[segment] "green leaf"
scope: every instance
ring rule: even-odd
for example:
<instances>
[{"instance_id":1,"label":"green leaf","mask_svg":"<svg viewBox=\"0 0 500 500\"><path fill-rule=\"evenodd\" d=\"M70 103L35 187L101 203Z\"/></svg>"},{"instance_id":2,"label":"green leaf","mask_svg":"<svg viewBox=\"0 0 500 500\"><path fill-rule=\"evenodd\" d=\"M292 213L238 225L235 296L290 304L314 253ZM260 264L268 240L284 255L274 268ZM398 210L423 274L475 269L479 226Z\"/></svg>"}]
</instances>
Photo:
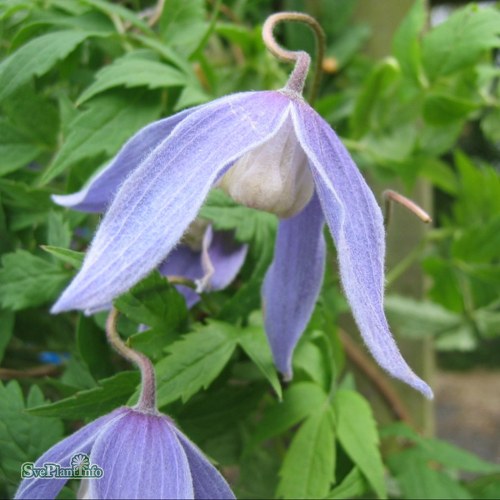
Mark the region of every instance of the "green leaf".
<instances>
[{"instance_id":1,"label":"green leaf","mask_svg":"<svg viewBox=\"0 0 500 500\"><path fill-rule=\"evenodd\" d=\"M352 460L359 468L380 498L387 498L384 476L384 469L379 448L379 440L376 425L370 406L364 398L354 391L339 390L335 398L335 413L337 420L337 434L339 442Z\"/></svg>"},{"instance_id":2,"label":"green leaf","mask_svg":"<svg viewBox=\"0 0 500 500\"><path fill-rule=\"evenodd\" d=\"M39 155L41 150L37 145L32 142L31 138L11 125L5 118L0 117L0 176L5 175L25 166Z\"/></svg>"},{"instance_id":3,"label":"green leaf","mask_svg":"<svg viewBox=\"0 0 500 500\"><path fill-rule=\"evenodd\" d=\"M0 309L0 363L4 356L5 350L11 339L14 332L14 322L15 316L13 312L8 310L4 310Z\"/></svg>"},{"instance_id":4,"label":"green leaf","mask_svg":"<svg viewBox=\"0 0 500 500\"><path fill-rule=\"evenodd\" d=\"M266 377L279 399L282 400L282 390L274 364L268 341L263 328L256 326L251 326L244 329L238 339L238 343Z\"/></svg>"},{"instance_id":5,"label":"green leaf","mask_svg":"<svg viewBox=\"0 0 500 500\"><path fill-rule=\"evenodd\" d=\"M208 325L203 326L196 331L186 335L180 340L168 346L167 350L169 355L156 365L158 406L161 407L180 398L185 402L194 394L204 388L208 387L221 372L229 360L236 346L236 339L239 331L229 324L216 321L211 321Z\"/></svg>"},{"instance_id":6,"label":"green leaf","mask_svg":"<svg viewBox=\"0 0 500 500\"><path fill-rule=\"evenodd\" d=\"M169 46L174 47L183 54L190 55L196 50L199 44L205 35L208 25L205 19L205 4L204 0L191 0L187 2L183 0L167 0L159 23L161 35L163 39Z\"/></svg>"},{"instance_id":7,"label":"green leaf","mask_svg":"<svg viewBox=\"0 0 500 500\"><path fill-rule=\"evenodd\" d=\"M444 22L436 27L423 38L423 60L425 71L430 80L435 80L437 77L447 75L474 64L483 52L500 46L500 13L492 8L480 8L473 4L456 11Z\"/></svg>"},{"instance_id":8,"label":"green leaf","mask_svg":"<svg viewBox=\"0 0 500 500\"><path fill-rule=\"evenodd\" d=\"M2 257L2 267L0 271L0 301L6 309L18 310L46 303L56 298L67 282L70 276L57 265L23 250L18 250L14 253L7 254Z\"/></svg>"},{"instance_id":9,"label":"green leaf","mask_svg":"<svg viewBox=\"0 0 500 500\"><path fill-rule=\"evenodd\" d=\"M159 113L159 104L156 94L149 92L136 92L132 94L129 92L103 96L93 99L86 109L78 114L69 125L69 133L60 150L54 160L45 171L40 182L45 184L71 166L86 158L92 158L105 153L108 157L114 154L124 142L140 128L158 117Z\"/></svg>"},{"instance_id":10,"label":"green leaf","mask_svg":"<svg viewBox=\"0 0 500 500\"><path fill-rule=\"evenodd\" d=\"M16 90L29 81L32 76L41 76L47 72L60 60L64 58L70 53L84 40L89 37L93 33L70 30L63 30L43 35L31 40L3 61L0 65L0 101L5 99Z\"/></svg>"},{"instance_id":11,"label":"green leaf","mask_svg":"<svg viewBox=\"0 0 500 500\"><path fill-rule=\"evenodd\" d=\"M325 404L327 400L327 395L320 386L310 382L301 382L294 384L285 391L283 402L276 403L265 412L264 416L257 426L252 437L252 443L253 445L283 433L288 429L299 423L310 415L319 407Z\"/></svg>"},{"instance_id":12,"label":"green leaf","mask_svg":"<svg viewBox=\"0 0 500 500\"><path fill-rule=\"evenodd\" d=\"M350 499L358 497L362 497L368 488L366 480L358 468L354 467L338 486L337 486L328 494L327 498L337 500L344 500L348 498Z\"/></svg>"},{"instance_id":13,"label":"green leaf","mask_svg":"<svg viewBox=\"0 0 500 500\"><path fill-rule=\"evenodd\" d=\"M65 248L56 247L47 245L42 245L41 248L45 251L53 255L57 258L62 262L69 264L75 269L79 269L83 261L85 255L83 252L79 252L75 251Z\"/></svg>"},{"instance_id":14,"label":"green leaf","mask_svg":"<svg viewBox=\"0 0 500 500\"><path fill-rule=\"evenodd\" d=\"M0 399L2 403L0 407L0 467L7 477L15 478L17 484L19 480L20 465L27 461L34 461L50 447L63 437L63 427L61 421L55 418L42 418L29 414L25 410L43 404L44 400L43 394L36 385L32 386L25 401L20 387L17 381L13 381L4 386L0 382Z\"/></svg>"},{"instance_id":15,"label":"green leaf","mask_svg":"<svg viewBox=\"0 0 500 500\"><path fill-rule=\"evenodd\" d=\"M450 477L445 473L434 469L429 466L428 461L423 461L416 450L411 449L400 453L393 454L390 458L389 463L396 473L396 477L401 487L403 493L403 497L409 499L421 498L444 499L468 499L472 498L468 491L464 488L455 480Z\"/></svg>"},{"instance_id":16,"label":"green leaf","mask_svg":"<svg viewBox=\"0 0 500 500\"><path fill-rule=\"evenodd\" d=\"M271 262L274 251L274 237L277 226L277 219L274 215L236 204L233 200L220 190L212 190L205 205L201 209L200 216L211 220L215 228L221 230L234 230L235 238L242 243L251 242L245 265L242 271L242 276L245 276L245 272L251 274L233 297L225 303L224 307L220 313L220 317L228 321L234 321L249 314L260 306L260 290L264 274Z\"/></svg>"},{"instance_id":17,"label":"green leaf","mask_svg":"<svg viewBox=\"0 0 500 500\"><path fill-rule=\"evenodd\" d=\"M71 237L71 231L69 225L62 212L51 211L48 216L47 221L47 238L48 246L53 247L67 247L70 245Z\"/></svg>"},{"instance_id":18,"label":"green leaf","mask_svg":"<svg viewBox=\"0 0 500 500\"><path fill-rule=\"evenodd\" d=\"M284 459L280 472L281 479L278 486L277 495L286 498L322 498L327 494L334 479L335 455L333 422L334 418L330 406L325 406L324 408L317 410L307 418L293 438Z\"/></svg>"},{"instance_id":19,"label":"green leaf","mask_svg":"<svg viewBox=\"0 0 500 500\"><path fill-rule=\"evenodd\" d=\"M480 104L448 94L436 93L430 93L425 96L423 107L423 117L430 125L448 125L458 121L464 120L470 113L478 109Z\"/></svg>"},{"instance_id":20,"label":"green leaf","mask_svg":"<svg viewBox=\"0 0 500 500\"><path fill-rule=\"evenodd\" d=\"M167 279L156 272L144 279L127 293L119 297L115 302L115 306L130 319L140 324L144 324L150 327L163 331L171 332L175 331L187 316L187 312L184 299L168 281Z\"/></svg>"},{"instance_id":21,"label":"green leaf","mask_svg":"<svg viewBox=\"0 0 500 500\"><path fill-rule=\"evenodd\" d=\"M72 396L51 404L37 406L30 409L30 414L40 416L57 416L61 418L74 419L79 420L83 418L94 419L109 412L126 403L130 396L136 388L140 380L140 376L138 372L122 372L106 379L100 380L98 387L78 392Z\"/></svg>"},{"instance_id":22,"label":"green leaf","mask_svg":"<svg viewBox=\"0 0 500 500\"><path fill-rule=\"evenodd\" d=\"M356 100L354 110L350 117L349 125L352 133L353 139L358 139L362 137L371 129L373 129L373 121L372 117L375 106L381 97L393 84L399 78L400 72L398 64L393 58L388 58L379 62L372 71L363 86Z\"/></svg>"},{"instance_id":23,"label":"green leaf","mask_svg":"<svg viewBox=\"0 0 500 500\"><path fill-rule=\"evenodd\" d=\"M445 333L456 329L461 326L463 319L461 315L452 312L440 305L429 301L417 301L413 299L394 295L388 295L385 300L385 309L390 323L397 327L398 332L406 336L413 338L421 338L430 337Z\"/></svg>"},{"instance_id":24,"label":"green leaf","mask_svg":"<svg viewBox=\"0 0 500 500\"><path fill-rule=\"evenodd\" d=\"M400 25L394 36L393 43L393 54L397 59L404 75L412 79L415 83L420 84L422 71L421 52L420 37L425 25L427 16L425 0L417 0Z\"/></svg>"},{"instance_id":25,"label":"green leaf","mask_svg":"<svg viewBox=\"0 0 500 500\"><path fill-rule=\"evenodd\" d=\"M493 143L500 143L500 108L496 108L488 112L481 121L481 129L485 135L487 139Z\"/></svg>"},{"instance_id":26,"label":"green leaf","mask_svg":"<svg viewBox=\"0 0 500 500\"><path fill-rule=\"evenodd\" d=\"M78 99L77 105L81 104L97 94L114 87L120 86L124 86L128 88L135 87L146 87L150 89L159 88L166 88L176 86L184 86L187 80L186 76L176 69L163 63L141 58L134 54L126 56L116 60L111 64L100 70L95 76L95 82L85 89Z\"/></svg>"}]
</instances>

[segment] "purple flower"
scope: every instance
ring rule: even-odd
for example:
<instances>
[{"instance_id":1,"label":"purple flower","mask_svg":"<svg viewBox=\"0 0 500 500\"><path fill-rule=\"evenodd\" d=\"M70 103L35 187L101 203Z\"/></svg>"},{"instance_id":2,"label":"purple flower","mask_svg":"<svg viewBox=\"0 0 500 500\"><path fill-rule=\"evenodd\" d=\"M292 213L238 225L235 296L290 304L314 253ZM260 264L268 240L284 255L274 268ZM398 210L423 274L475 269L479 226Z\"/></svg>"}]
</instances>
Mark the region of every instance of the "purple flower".
<instances>
[{"instance_id":1,"label":"purple flower","mask_svg":"<svg viewBox=\"0 0 500 500\"><path fill-rule=\"evenodd\" d=\"M101 209L113 197L79 273L51 310L55 313L75 309L90 311L99 309L127 290L162 262L173 249L196 216L210 189L218 184L237 201L256 208L270 211L281 217L273 262L266 275L263 288L265 326L277 368L288 378L292 375L291 360L293 351L310 318L321 287L325 257L323 230L325 220L335 241L343 287L364 340L378 363L392 375L432 398L432 391L410 368L402 357L389 330L383 307L385 236L382 214L372 193L346 149L330 126L305 102L297 88L297 75L308 71L306 62L295 69L288 86L281 90L233 94L149 125L129 140L110 165L90 187L70 197L56 197L57 202L68 206Z\"/></svg>"},{"instance_id":2,"label":"purple flower","mask_svg":"<svg viewBox=\"0 0 500 500\"><path fill-rule=\"evenodd\" d=\"M168 417L155 413L146 413L135 409L122 407L92 422L54 446L38 459L33 467L39 467L51 463L67 468L74 464L74 457L85 453L90 460L90 467L94 464L103 470L102 478L83 479L79 494L84 498L121 499L173 499L231 499L235 498L224 478L208 461L194 444L178 430ZM15 498L44 499L55 498L69 478L59 478L37 477L25 479L21 482Z\"/></svg>"},{"instance_id":3,"label":"purple flower","mask_svg":"<svg viewBox=\"0 0 500 500\"><path fill-rule=\"evenodd\" d=\"M181 276L194 281L197 286L196 290L182 285L176 285L177 290L185 296L187 306L191 308L200 300L199 293L206 291L215 291L225 289L235 278L244 262L249 246L236 243L232 231L214 231L211 225L201 226L201 242L196 236L189 238L184 237L183 242L172 250L165 261L159 267L160 273L166 276Z\"/></svg>"}]
</instances>

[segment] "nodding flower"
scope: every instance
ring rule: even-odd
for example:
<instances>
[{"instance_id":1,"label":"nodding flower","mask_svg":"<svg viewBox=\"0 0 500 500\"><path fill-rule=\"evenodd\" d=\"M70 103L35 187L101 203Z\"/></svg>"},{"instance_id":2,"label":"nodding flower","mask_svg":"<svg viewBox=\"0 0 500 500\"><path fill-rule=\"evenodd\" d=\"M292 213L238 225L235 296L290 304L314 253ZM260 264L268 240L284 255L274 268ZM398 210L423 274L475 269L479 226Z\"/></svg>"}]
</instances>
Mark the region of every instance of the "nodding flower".
<instances>
[{"instance_id":1,"label":"nodding flower","mask_svg":"<svg viewBox=\"0 0 500 500\"><path fill-rule=\"evenodd\" d=\"M364 341L378 363L393 376L405 382L431 398L432 390L411 369L402 357L390 332L383 308L384 283L385 233L382 213L371 191L347 150L331 127L303 98L302 93L310 62L310 56L303 51L292 52L279 47L272 37L272 29L277 22L288 19L313 23L309 17L299 13L284 13L270 17L264 26L264 38L271 51L280 58L296 63L286 86L279 90L238 93L224 97L151 124L132 137L94 183L80 192L55 199L66 206L92 207L105 197L111 201L80 271L51 310L55 313L75 309L90 311L99 309L127 290L167 258L197 215L211 188L219 186L240 203L276 214L280 219L273 261L266 275L262 289L266 330L277 368L288 378L292 376L291 360L294 349L310 318L322 284L325 258L324 225L325 221L335 242L343 288Z\"/></svg>"}]
</instances>

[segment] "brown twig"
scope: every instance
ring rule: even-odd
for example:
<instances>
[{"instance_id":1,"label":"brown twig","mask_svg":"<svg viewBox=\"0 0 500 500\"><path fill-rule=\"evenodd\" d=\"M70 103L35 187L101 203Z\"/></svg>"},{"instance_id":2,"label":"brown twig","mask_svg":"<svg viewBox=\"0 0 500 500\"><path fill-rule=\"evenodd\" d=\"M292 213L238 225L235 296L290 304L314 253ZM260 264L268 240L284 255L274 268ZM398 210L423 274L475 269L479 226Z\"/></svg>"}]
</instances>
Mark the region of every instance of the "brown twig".
<instances>
[{"instance_id":1,"label":"brown twig","mask_svg":"<svg viewBox=\"0 0 500 500\"><path fill-rule=\"evenodd\" d=\"M397 192L392 190L385 190L382 195L384 199L385 203L385 210L384 225L387 227L390 221L392 208L392 203L395 202L401 205L417 216L422 222L427 223L432 222L432 219L428 213L413 201Z\"/></svg>"},{"instance_id":2,"label":"brown twig","mask_svg":"<svg viewBox=\"0 0 500 500\"><path fill-rule=\"evenodd\" d=\"M60 370L60 366L51 364L47 364L21 370L4 368L0 368L0 379L5 380L17 379L24 378L41 377L54 375L58 374Z\"/></svg>"}]
</instances>

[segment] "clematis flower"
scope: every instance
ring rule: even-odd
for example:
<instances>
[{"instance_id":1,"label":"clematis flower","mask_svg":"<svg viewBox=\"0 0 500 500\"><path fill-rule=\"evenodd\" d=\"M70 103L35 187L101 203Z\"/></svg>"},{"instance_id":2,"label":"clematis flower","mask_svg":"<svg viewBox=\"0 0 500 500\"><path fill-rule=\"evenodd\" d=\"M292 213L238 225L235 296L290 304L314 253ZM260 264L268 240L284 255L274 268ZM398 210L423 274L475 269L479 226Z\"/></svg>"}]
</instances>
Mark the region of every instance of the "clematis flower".
<instances>
[{"instance_id":1,"label":"clematis flower","mask_svg":"<svg viewBox=\"0 0 500 500\"><path fill-rule=\"evenodd\" d=\"M281 218L277 236L274 259L266 275L262 291L265 315L265 326L277 368L288 378L292 376L291 361L293 350L311 315L321 287L325 260L324 223L328 225L336 246L343 287L364 341L379 364L392 375L432 398L432 390L411 369L402 357L390 332L383 308L385 236L382 213L372 193L345 147L331 128L304 100L302 92L310 61L307 53L286 51L293 56L296 66L286 86L282 90L239 93L227 96L149 125L129 140L102 176L103 185L109 185L105 179L125 179L119 186L97 232L80 271L51 310L55 313L75 309L90 311L108 303L127 290L162 262L173 249L196 216L210 189L218 184L237 201L251 207L272 212ZM74 196L83 204L92 205L94 193L84 191Z\"/></svg>"},{"instance_id":2,"label":"clematis flower","mask_svg":"<svg viewBox=\"0 0 500 500\"><path fill-rule=\"evenodd\" d=\"M102 478L83 479L80 490L81 498L120 499L144 498L161 499L230 499L235 498L224 478L195 445L177 429L169 418L161 414L144 412L131 408L122 407L94 421L52 447L36 461L34 467L41 467L45 464L57 464L61 467L70 467L72 456L83 453L89 456L90 463L99 466L103 471ZM18 499L55 499L69 478L36 477L23 480L14 497Z\"/></svg>"}]
</instances>

